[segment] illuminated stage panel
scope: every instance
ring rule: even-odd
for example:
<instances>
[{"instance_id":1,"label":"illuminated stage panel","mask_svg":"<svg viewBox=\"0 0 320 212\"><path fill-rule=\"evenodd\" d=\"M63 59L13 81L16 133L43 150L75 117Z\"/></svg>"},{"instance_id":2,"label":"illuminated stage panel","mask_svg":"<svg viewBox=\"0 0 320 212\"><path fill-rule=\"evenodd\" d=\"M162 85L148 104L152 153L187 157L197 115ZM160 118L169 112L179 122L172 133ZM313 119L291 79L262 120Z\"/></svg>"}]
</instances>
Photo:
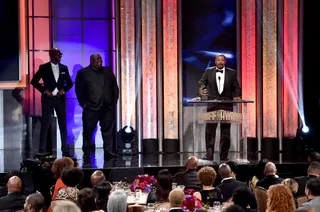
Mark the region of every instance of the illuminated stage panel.
<instances>
[{"instance_id":1,"label":"illuminated stage panel","mask_svg":"<svg viewBox=\"0 0 320 212\"><path fill-rule=\"evenodd\" d=\"M34 16L49 16L50 13L49 12L50 5L49 4L49 0L29 0L29 3L30 1L32 5L31 6L34 6ZM28 4L30 5L30 3ZM30 12L30 9L29 10Z\"/></svg>"},{"instance_id":2,"label":"illuminated stage panel","mask_svg":"<svg viewBox=\"0 0 320 212\"><path fill-rule=\"evenodd\" d=\"M242 0L241 3L241 14L243 14L241 17L241 58L242 94L242 98L248 100L253 100L255 103L253 104L248 104L247 115L247 137L256 137L256 86L256 73L257 69L256 62L256 47L257 49L256 40L256 23L257 25L256 16L256 0Z\"/></svg>"},{"instance_id":3,"label":"illuminated stage panel","mask_svg":"<svg viewBox=\"0 0 320 212\"><path fill-rule=\"evenodd\" d=\"M26 83L27 81L26 77L27 71L27 53L28 55L27 48L27 31L26 6L26 1L24 0L19 0L19 51L20 55L19 62L20 81L16 82L0 83L0 88L21 88L26 87Z\"/></svg>"},{"instance_id":4,"label":"illuminated stage panel","mask_svg":"<svg viewBox=\"0 0 320 212\"><path fill-rule=\"evenodd\" d=\"M283 133L284 137L291 137L296 135L296 131L298 127L298 113L297 109L298 101L298 39L298 23L299 19L298 10L298 0L284 0L283 31L283 67L284 71L283 80Z\"/></svg>"},{"instance_id":5,"label":"illuminated stage panel","mask_svg":"<svg viewBox=\"0 0 320 212\"><path fill-rule=\"evenodd\" d=\"M49 50L50 48L50 36L51 38L50 31L50 19L48 18L34 18L34 41L36 41L34 44L34 50Z\"/></svg>"},{"instance_id":6,"label":"illuminated stage panel","mask_svg":"<svg viewBox=\"0 0 320 212\"><path fill-rule=\"evenodd\" d=\"M157 139L157 90L156 75L157 71L156 48L156 1L142 0L142 79L143 101L143 110L142 114L143 118L143 139Z\"/></svg>"},{"instance_id":7,"label":"illuminated stage panel","mask_svg":"<svg viewBox=\"0 0 320 212\"><path fill-rule=\"evenodd\" d=\"M120 39L121 45L121 82L121 96L122 126L131 125L134 129L136 124L136 90L135 85L136 81L135 72L135 27L134 0L120 0L120 27L121 35Z\"/></svg>"},{"instance_id":8,"label":"illuminated stage panel","mask_svg":"<svg viewBox=\"0 0 320 212\"><path fill-rule=\"evenodd\" d=\"M178 5L177 0L163 0L163 73L163 84L164 106L164 139L178 139L178 74L178 32L177 9Z\"/></svg>"},{"instance_id":9,"label":"illuminated stage panel","mask_svg":"<svg viewBox=\"0 0 320 212\"><path fill-rule=\"evenodd\" d=\"M277 138L277 0L269 0L267 1L263 1L263 13L262 20L263 18L262 47L262 60L263 94L263 137Z\"/></svg>"}]
</instances>

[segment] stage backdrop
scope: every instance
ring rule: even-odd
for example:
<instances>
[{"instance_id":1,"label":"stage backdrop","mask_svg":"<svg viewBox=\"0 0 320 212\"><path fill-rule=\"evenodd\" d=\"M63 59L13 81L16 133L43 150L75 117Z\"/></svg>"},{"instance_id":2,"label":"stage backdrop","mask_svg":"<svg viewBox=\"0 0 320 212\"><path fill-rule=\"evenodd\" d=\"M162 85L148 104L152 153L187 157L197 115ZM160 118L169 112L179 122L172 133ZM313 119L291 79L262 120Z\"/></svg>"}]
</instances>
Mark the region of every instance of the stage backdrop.
<instances>
[{"instance_id":1,"label":"stage backdrop","mask_svg":"<svg viewBox=\"0 0 320 212\"><path fill-rule=\"evenodd\" d=\"M182 42L183 76L184 124L184 150L190 152L193 147L192 143L193 139L192 116L192 106L187 103L187 101L197 96L198 88L198 82L204 73L205 69L211 66L215 66L215 57L219 54L224 54L227 58L227 62L226 66L231 68L237 70L237 19L237 9L236 0L215 0L217 1L207 0L198 1L190 0L184 0L182 3ZM205 146L204 133L205 125L197 125L197 132L196 151L205 151ZM200 112L205 110L205 107L201 107ZM235 149L235 145L232 145L231 149ZM220 143L216 142L217 146Z\"/></svg>"}]
</instances>

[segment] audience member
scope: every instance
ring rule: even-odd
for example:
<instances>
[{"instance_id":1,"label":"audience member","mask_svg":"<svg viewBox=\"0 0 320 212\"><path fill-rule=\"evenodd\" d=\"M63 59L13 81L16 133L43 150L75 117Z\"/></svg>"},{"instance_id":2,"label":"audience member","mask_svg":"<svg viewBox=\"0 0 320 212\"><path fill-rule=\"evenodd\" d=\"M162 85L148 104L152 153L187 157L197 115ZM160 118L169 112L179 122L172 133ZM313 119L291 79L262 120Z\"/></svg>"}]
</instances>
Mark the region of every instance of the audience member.
<instances>
[{"instance_id":1,"label":"audience member","mask_svg":"<svg viewBox=\"0 0 320 212\"><path fill-rule=\"evenodd\" d=\"M102 181L104 182L101 182L97 185L93 189L96 195L96 201L97 209L106 211L107 209L107 205L109 197L111 194L112 187L111 183L107 181Z\"/></svg>"},{"instance_id":2,"label":"audience member","mask_svg":"<svg viewBox=\"0 0 320 212\"><path fill-rule=\"evenodd\" d=\"M95 198L95 195L92 189L86 188L85 188L79 191L78 197L77 204L80 208L82 212L88 212L95 211L97 210Z\"/></svg>"},{"instance_id":3,"label":"audience member","mask_svg":"<svg viewBox=\"0 0 320 212\"><path fill-rule=\"evenodd\" d=\"M314 152L316 151L312 152L311 152L308 157L308 162L309 164L315 161L316 162L320 162L320 153L318 152Z\"/></svg>"},{"instance_id":4,"label":"audience member","mask_svg":"<svg viewBox=\"0 0 320 212\"><path fill-rule=\"evenodd\" d=\"M233 193L232 199L233 203L240 206L248 212L252 211L256 211L257 207L257 202L255 196L252 192L248 187L240 187L236 189L235 189ZM246 207L250 206L250 208L249 209Z\"/></svg>"},{"instance_id":5,"label":"audience member","mask_svg":"<svg viewBox=\"0 0 320 212\"><path fill-rule=\"evenodd\" d=\"M259 186L264 188L268 190L268 188L272 185L279 184L284 180L276 175L277 174L277 170L275 164L271 162L268 162L265 166L264 172L265 176L264 178L259 180L256 184L256 186Z\"/></svg>"},{"instance_id":6,"label":"audience member","mask_svg":"<svg viewBox=\"0 0 320 212\"><path fill-rule=\"evenodd\" d=\"M23 179L21 172L16 170L11 170L13 171L8 172L4 179L4 181L5 185L6 185L7 185L8 181L11 177L16 176L17 176L21 179L22 183L22 191L24 191L24 186L25 188L24 184ZM8 191L7 186L6 186L2 187L0 187L0 197L6 196L8 193Z\"/></svg>"},{"instance_id":7,"label":"audience member","mask_svg":"<svg viewBox=\"0 0 320 212\"><path fill-rule=\"evenodd\" d=\"M8 181L7 186L8 190L8 194L5 196L0 198L0 210L14 210L14 211L23 209L26 197L22 192L22 183L21 179L17 176L12 176Z\"/></svg>"},{"instance_id":8,"label":"audience member","mask_svg":"<svg viewBox=\"0 0 320 212\"><path fill-rule=\"evenodd\" d=\"M56 205L52 210L54 212L81 212L80 208L73 202L69 201L65 201L61 202L58 202L60 203Z\"/></svg>"},{"instance_id":9,"label":"audience member","mask_svg":"<svg viewBox=\"0 0 320 212\"><path fill-rule=\"evenodd\" d=\"M297 197L305 195L305 188L306 184L310 179L319 177L320 175L320 163L315 161L311 162L308 168L307 173L309 175L305 176L302 176L293 178L295 179L295 180L298 184L298 190L295 195Z\"/></svg>"},{"instance_id":10,"label":"audience member","mask_svg":"<svg viewBox=\"0 0 320 212\"><path fill-rule=\"evenodd\" d=\"M225 211L226 212L245 212L245 210L241 207L238 205L234 205L236 204L232 205L226 208Z\"/></svg>"},{"instance_id":11,"label":"audience member","mask_svg":"<svg viewBox=\"0 0 320 212\"><path fill-rule=\"evenodd\" d=\"M96 170L91 176L91 183L93 187L94 187L100 183L101 182L106 180L105 177L104 173L102 171L98 170Z\"/></svg>"},{"instance_id":12,"label":"audience member","mask_svg":"<svg viewBox=\"0 0 320 212\"><path fill-rule=\"evenodd\" d=\"M288 179L283 180L281 184L283 184L287 186L292 193L294 198L295 206L297 209L298 207L298 202L296 198L295 199L295 195L298 189L298 184L295 180L291 178L286 178Z\"/></svg>"},{"instance_id":13,"label":"audience member","mask_svg":"<svg viewBox=\"0 0 320 212\"><path fill-rule=\"evenodd\" d=\"M255 174L249 183L249 187L250 187L252 191L256 186L256 184L257 182L265 177L264 170L266 165L269 161L266 159L264 158L260 160L256 166L254 172L255 170Z\"/></svg>"},{"instance_id":14,"label":"audience member","mask_svg":"<svg viewBox=\"0 0 320 212\"><path fill-rule=\"evenodd\" d=\"M127 196L125 192L117 190L118 191L113 192L110 196L107 207L107 211L110 212L126 212L127 206Z\"/></svg>"},{"instance_id":15,"label":"audience member","mask_svg":"<svg viewBox=\"0 0 320 212\"><path fill-rule=\"evenodd\" d=\"M316 211L320 211L320 178L314 178L312 179L311 179L307 182L305 192L309 200L308 202L301 205L299 209L303 209L315 208Z\"/></svg>"},{"instance_id":16,"label":"audience member","mask_svg":"<svg viewBox=\"0 0 320 212\"><path fill-rule=\"evenodd\" d=\"M232 177L232 173L231 169L228 164L222 163L224 164L220 164L219 169L219 173L222 179L221 184L216 187L221 190L223 198L226 200L227 200L232 197L233 192L236 188L241 187L247 187L247 185L243 182L241 182Z\"/></svg>"},{"instance_id":17,"label":"audience member","mask_svg":"<svg viewBox=\"0 0 320 212\"><path fill-rule=\"evenodd\" d=\"M44 198L41 194L37 193L35 193L28 196L25 201L24 207L24 211L27 212L39 212L43 210L44 208Z\"/></svg>"},{"instance_id":18,"label":"audience member","mask_svg":"<svg viewBox=\"0 0 320 212\"><path fill-rule=\"evenodd\" d=\"M172 176L169 170L167 169L163 169L159 171L157 178L157 183L155 186L156 189L150 192L147 198L147 203L166 202L168 201L168 197L170 192L172 189Z\"/></svg>"},{"instance_id":19,"label":"audience member","mask_svg":"<svg viewBox=\"0 0 320 212\"><path fill-rule=\"evenodd\" d=\"M197 177L198 158L194 156L190 156L186 162L186 169L184 172L180 172L174 175L173 180L175 182L179 185L184 185L185 187L185 189L193 189L197 191L200 191L202 186Z\"/></svg>"},{"instance_id":20,"label":"audience member","mask_svg":"<svg viewBox=\"0 0 320 212\"><path fill-rule=\"evenodd\" d=\"M207 166L203 166L198 172L198 178L200 182L202 185L202 189L200 192L196 192L195 191L194 196L201 200L205 204L212 206L214 201L218 201L222 202L223 198L220 189L212 187L216 179L217 175L216 171L211 167Z\"/></svg>"},{"instance_id":21,"label":"audience member","mask_svg":"<svg viewBox=\"0 0 320 212\"><path fill-rule=\"evenodd\" d=\"M286 186L282 184L274 184L276 185L271 185L268 190L268 194L267 209L268 212L288 212L296 210L293 197L292 193L287 186Z\"/></svg>"},{"instance_id":22,"label":"audience member","mask_svg":"<svg viewBox=\"0 0 320 212\"><path fill-rule=\"evenodd\" d=\"M237 165L237 163L233 161L227 161L226 164L229 165L229 166L231 170L231 174L234 179L236 179Z\"/></svg>"},{"instance_id":23,"label":"audience member","mask_svg":"<svg viewBox=\"0 0 320 212\"><path fill-rule=\"evenodd\" d=\"M174 188L169 194L170 211L173 212L183 212L182 207L182 205L185 199L185 195L182 189L178 188Z\"/></svg>"}]
</instances>

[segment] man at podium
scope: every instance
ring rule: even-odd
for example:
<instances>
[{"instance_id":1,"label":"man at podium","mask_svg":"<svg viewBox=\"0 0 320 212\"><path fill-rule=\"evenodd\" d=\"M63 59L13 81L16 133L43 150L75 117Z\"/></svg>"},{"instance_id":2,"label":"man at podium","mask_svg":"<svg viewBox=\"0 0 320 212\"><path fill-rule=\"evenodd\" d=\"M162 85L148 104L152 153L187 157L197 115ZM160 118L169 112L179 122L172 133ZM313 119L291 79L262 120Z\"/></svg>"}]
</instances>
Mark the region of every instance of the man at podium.
<instances>
[{"instance_id":1,"label":"man at podium","mask_svg":"<svg viewBox=\"0 0 320 212\"><path fill-rule=\"evenodd\" d=\"M208 67L199 82L199 92L201 100L241 100L241 89L237 78L237 74L235 70L225 67L226 61L226 56L221 54L216 56L215 61L216 66L212 67ZM228 153L230 146L230 133L231 123L221 123L221 135L220 148L221 146L220 155L220 159L224 161L228 160ZM207 155L207 160L213 160L217 123L207 123L205 132ZM233 104L209 104L207 108L207 112L215 111L221 109L221 110L232 111L233 109Z\"/></svg>"}]
</instances>

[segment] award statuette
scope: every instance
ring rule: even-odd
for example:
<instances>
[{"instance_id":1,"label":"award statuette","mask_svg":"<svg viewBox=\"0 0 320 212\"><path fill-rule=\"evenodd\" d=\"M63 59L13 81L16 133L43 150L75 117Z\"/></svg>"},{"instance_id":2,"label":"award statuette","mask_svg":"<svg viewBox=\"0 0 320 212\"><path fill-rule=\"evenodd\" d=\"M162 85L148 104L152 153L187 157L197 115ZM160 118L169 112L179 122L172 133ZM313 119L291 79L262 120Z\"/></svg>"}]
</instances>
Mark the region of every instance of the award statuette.
<instances>
[{"instance_id":1,"label":"award statuette","mask_svg":"<svg viewBox=\"0 0 320 212\"><path fill-rule=\"evenodd\" d=\"M201 100L208 100L208 92L206 88L204 87L202 88L201 89L202 93L201 91L200 94Z\"/></svg>"}]
</instances>

